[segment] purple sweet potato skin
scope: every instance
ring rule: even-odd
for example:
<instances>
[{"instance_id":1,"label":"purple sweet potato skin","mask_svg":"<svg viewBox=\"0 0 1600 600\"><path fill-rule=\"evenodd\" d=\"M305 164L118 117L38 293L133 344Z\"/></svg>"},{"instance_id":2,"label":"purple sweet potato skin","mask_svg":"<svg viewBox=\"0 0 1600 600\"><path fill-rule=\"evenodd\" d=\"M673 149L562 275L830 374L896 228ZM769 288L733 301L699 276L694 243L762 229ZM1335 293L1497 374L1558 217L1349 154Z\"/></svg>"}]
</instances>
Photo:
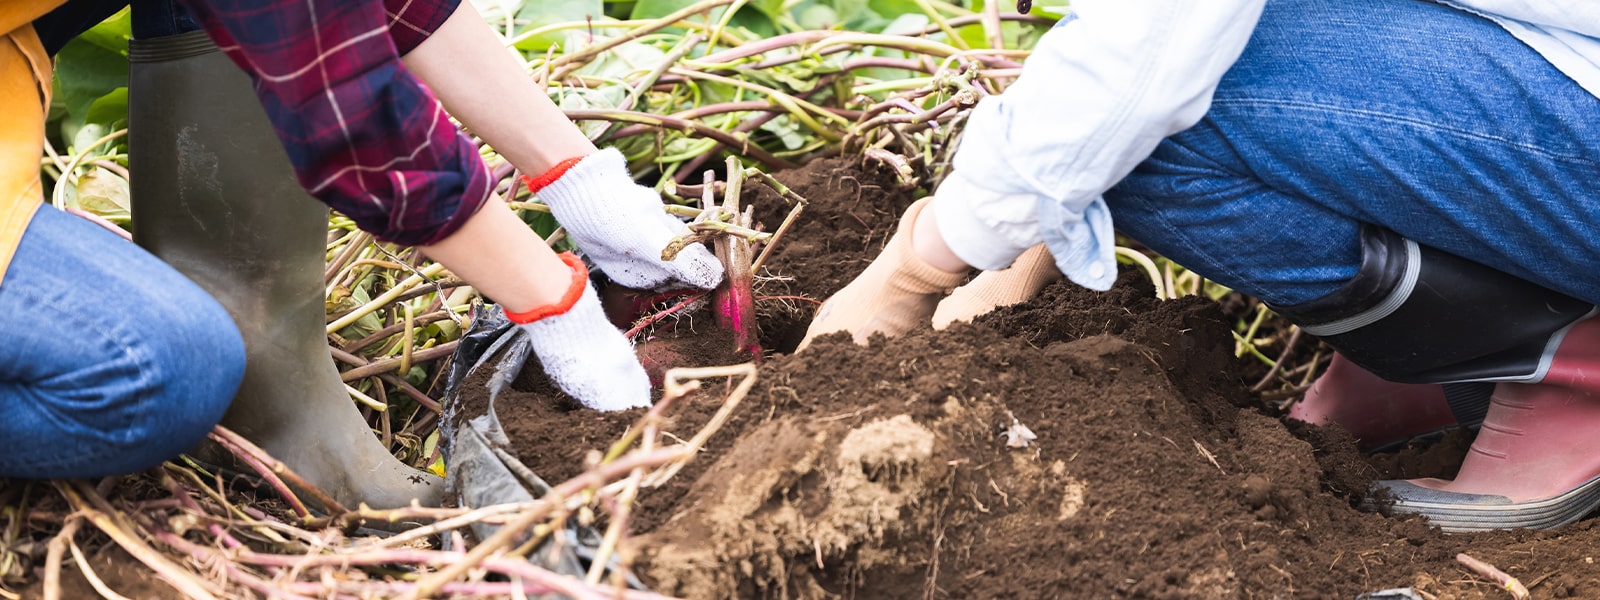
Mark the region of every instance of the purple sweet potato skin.
<instances>
[{"instance_id":1,"label":"purple sweet potato skin","mask_svg":"<svg viewBox=\"0 0 1600 600\"><path fill-rule=\"evenodd\" d=\"M644 368L653 386L658 388L662 385L666 371L672 368L692 366L687 360L685 352L694 340L690 339L663 339L644 342L635 346L636 357Z\"/></svg>"},{"instance_id":2,"label":"purple sweet potato skin","mask_svg":"<svg viewBox=\"0 0 1600 600\"><path fill-rule=\"evenodd\" d=\"M753 357L761 357L761 351L755 319L754 296L748 281L741 282L732 278L714 291L712 304L718 326L733 333L733 348L735 352L746 354Z\"/></svg>"},{"instance_id":3,"label":"purple sweet potato skin","mask_svg":"<svg viewBox=\"0 0 1600 600\"><path fill-rule=\"evenodd\" d=\"M682 299L703 293L696 289L673 290L659 292L633 289L615 285L608 285L597 291L601 297L601 302L608 319L618 329L629 330L642 319ZM662 325L670 327L671 322Z\"/></svg>"}]
</instances>

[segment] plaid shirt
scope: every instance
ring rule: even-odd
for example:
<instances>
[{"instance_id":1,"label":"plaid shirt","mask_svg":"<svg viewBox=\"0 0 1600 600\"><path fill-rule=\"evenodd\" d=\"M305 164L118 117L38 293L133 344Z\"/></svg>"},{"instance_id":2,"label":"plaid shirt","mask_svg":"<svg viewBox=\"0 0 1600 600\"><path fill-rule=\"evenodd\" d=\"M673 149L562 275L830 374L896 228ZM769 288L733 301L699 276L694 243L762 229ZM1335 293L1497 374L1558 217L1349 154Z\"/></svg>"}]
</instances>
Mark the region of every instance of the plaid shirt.
<instances>
[{"instance_id":1,"label":"plaid shirt","mask_svg":"<svg viewBox=\"0 0 1600 600\"><path fill-rule=\"evenodd\" d=\"M485 201L490 191L489 174L474 145L457 130L428 89L404 67L399 57L417 46L449 17L460 0L184 0L185 6L229 57L252 77L256 91L294 167L300 182L310 193L383 240L416 246L436 242L456 231Z\"/></svg>"}]
</instances>

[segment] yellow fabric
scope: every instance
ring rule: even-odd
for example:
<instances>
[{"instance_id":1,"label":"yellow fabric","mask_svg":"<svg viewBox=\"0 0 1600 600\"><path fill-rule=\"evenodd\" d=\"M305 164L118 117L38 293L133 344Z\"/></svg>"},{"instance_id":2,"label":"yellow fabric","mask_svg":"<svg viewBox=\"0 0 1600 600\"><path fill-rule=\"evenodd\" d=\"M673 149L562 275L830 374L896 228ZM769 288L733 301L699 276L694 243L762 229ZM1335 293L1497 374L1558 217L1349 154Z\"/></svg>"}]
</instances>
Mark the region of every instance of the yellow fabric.
<instances>
[{"instance_id":1,"label":"yellow fabric","mask_svg":"<svg viewBox=\"0 0 1600 600\"><path fill-rule=\"evenodd\" d=\"M12 32L18 29L31 26L32 22L47 13L65 3L65 0L0 0L0 31ZM41 51L40 56L46 55Z\"/></svg>"},{"instance_id":2,"label":"yellow fabric","mask_svg":"<svg viewBox=\"0 0 1600 600\"><path fill-rule=\"evenodd\" d=\"M0 41L0 115L5 115L0 124L0 282L31 219L42 202L42 187L40 179L40 160L43 150L46 116L50 99L52 64L31 24L32 20L63 3L58 0L39 1L5 0L0 3L0 31L6 31Z\"/></svg>"}]
</instances>

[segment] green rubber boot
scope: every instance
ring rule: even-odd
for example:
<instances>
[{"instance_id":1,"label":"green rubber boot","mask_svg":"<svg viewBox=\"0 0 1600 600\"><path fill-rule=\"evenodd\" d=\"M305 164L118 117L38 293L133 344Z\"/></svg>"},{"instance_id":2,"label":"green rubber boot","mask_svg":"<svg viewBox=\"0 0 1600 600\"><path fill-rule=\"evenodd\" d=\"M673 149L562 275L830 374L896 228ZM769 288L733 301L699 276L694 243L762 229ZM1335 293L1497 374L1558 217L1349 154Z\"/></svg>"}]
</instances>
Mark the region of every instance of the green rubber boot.
<instances>
[{"instance_id":1,"label":"green rubber boot","mask_svg":"<svg viewBox=\"0 0 1600 600\"><path fill-rule=\"evenodd\" d=\"M331 359L325 331L324 284L327 208L304 193L245 75L200 32L131 42L130 152L135 241L198 283L227 307L245 340L248 362L242 385L222 423L254 442L348 508L364 503L377 508L438 504L444 486L439 478L406 466L390 454L359 415Z\"/></svg>"}]
</instances>

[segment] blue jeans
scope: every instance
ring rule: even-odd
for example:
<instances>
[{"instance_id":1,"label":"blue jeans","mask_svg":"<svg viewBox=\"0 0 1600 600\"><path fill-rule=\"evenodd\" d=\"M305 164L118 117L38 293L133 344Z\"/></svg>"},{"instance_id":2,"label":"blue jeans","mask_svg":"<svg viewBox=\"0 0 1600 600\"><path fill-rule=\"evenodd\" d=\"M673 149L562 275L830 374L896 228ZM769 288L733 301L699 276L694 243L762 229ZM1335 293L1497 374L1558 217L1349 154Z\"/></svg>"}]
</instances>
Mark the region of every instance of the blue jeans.
<instances>
[{"instance_id":1,"label":"blue jeans","mask_svg":"<svg viewBox=\"0 0 1600 600\"><path fill-rule=\"evenodd\" d=\"M125 473L152 467L194 447L222 417L241 380L245 361L243 343L227 311L198 286L149 253L90 222L45 205L36 213L0 286L0 329L8 338L0 347L0 477L51 478L94 477Z\"/></svg>"},{"instance_id":2,"label":"blue jeans","mask_svg":"<svg viewBox=\"0 0 1600 600\"><path fill-rule=\"evenodd\" d=\"M1322 298L1353 277L1359 264L1358 225L1379 224L1417 241L1591 302L1600 303L1600 120L1600 102L1500 27L1485 19L1430 2L1385 0L1271 0L1243 56L1221 82L1210 111L1199 124L1164 141L1150 158L1105 196L1120 231L1201 274L1274 305L1285 306Z\"/></svg>"}]
</instances>

